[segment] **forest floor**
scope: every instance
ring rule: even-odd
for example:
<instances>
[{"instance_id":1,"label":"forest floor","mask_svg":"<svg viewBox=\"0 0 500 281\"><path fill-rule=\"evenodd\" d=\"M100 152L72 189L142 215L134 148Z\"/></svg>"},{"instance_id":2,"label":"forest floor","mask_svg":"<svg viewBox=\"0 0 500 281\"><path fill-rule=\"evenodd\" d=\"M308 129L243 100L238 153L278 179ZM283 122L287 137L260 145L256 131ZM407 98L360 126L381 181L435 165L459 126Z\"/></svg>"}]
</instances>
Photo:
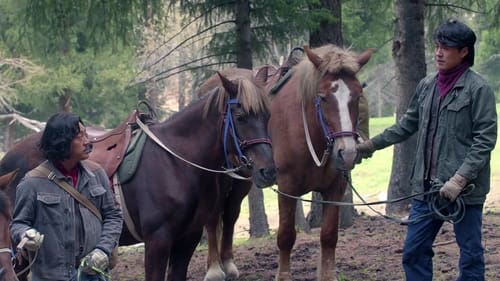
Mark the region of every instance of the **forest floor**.
<instances>
[{"instance_id":1,"label":"forest floor","mask_svg":"<svg viewBox=\"0 0 500 281\"><path fill-rule=\"evenodd\" d=\"M336 258L338 277L340 281L376 281L404 280L404 275L401 264L402 248L406 232L406 227L395 222L373 214L363 209L357 209L360 215L356 217L353 225L349 228L340 230ZM253 281L273 281L277 269L278 251L276 244L276 236L273 234L265 238L247 240L235 246L235 262L241 272L238 280ZM491 192L485 205L485 213L483 223L483 245L485 249L486 273L486 280L491 281L500 280L500 190L496 189ZM299 233L292 254L292 275L294 281L309 281L316 280L315 276L319 254L319 229L313 229L310 234ZM456 280L458 274L457 269L459 249L454 241L454 236L451 224L445 223L436 240L434 263L434 281L447 281ZM141 244L133 247L120 247L120 262L112 272L112 280L125 281L135 281L144 280L144 248ZM207 249L202 245L197 249L190 263L187 280L202 281L205 274ZM270 228L276 227L275 217L270 222ZM246 226L239 222L238 228L245 228Z\"/></svg>"}]
</instances>

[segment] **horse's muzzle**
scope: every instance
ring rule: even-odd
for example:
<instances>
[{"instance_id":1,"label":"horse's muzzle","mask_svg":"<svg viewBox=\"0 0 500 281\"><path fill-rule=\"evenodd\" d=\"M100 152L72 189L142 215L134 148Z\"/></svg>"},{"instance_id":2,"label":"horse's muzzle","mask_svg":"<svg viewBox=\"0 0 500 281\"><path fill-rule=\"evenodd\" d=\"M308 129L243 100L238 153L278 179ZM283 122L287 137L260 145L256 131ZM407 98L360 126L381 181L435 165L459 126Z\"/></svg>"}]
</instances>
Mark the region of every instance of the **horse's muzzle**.
<instances>
[{"instance_id":1,"label":"horse's muzzle","mask_svg":"<svg viewBox=\"0 0 500 281\"><path fill-rule=\"evenodd\" d=\"M254 170L252 177L254 180L254 184L259 188L264 188L272 185L276 183L277 169L273 166L271 167L263 168Z\"/></svg>"}]
</instances>

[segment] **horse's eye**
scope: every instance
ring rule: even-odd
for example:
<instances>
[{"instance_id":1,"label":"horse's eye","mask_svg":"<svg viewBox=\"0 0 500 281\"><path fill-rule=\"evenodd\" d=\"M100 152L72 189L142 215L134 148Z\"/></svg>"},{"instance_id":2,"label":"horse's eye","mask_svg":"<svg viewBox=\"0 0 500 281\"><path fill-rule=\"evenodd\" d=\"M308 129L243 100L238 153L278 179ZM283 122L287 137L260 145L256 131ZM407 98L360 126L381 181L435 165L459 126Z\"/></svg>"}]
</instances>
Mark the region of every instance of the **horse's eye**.
<instances>
[{"instance_id":1,"label":"horse's eye","mask_svg":"<svg viewBox=\"0 0 500 281\"><path fill-rule=\"evenodd\" d=\"M242 114L236 114L235 116L237 121L241 123L242 122L246 122L247 118L246 119L246 115Z\"/></svg>"}]
</instances>

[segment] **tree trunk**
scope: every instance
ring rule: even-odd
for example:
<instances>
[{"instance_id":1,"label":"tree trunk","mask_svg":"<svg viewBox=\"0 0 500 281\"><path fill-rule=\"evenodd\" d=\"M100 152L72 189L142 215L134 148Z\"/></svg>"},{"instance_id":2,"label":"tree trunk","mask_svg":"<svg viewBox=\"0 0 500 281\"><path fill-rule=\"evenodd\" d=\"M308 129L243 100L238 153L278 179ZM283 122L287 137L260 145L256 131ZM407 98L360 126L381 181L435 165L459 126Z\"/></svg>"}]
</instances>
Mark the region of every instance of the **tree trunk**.
<instances>
[{"instance_id":1,"label":"tree trunk","mask_svg":"<svg viewBox=\"0 0 500 281\"><path fill-rule=\"evenodd\" d=\"M311 5L309 9L316 9L321 8L330 10L334 19L333 21L323 21L317 29L311 31L310 34L309 43L311 47L316 47L328 44L333 44L342 47L343 43L341 21L342 23L341 0L320 0L318 5ZM312 203L310 212L307 216L307 220L311 228L319 227L321 224L322 212L322 208L321 204ZM340 225L344 227L349 227L353 222L353 216L355 212L354 208L350 206L340 206ZM352 202L352 193L351 196L345 196L343 202ZM313 191L313 199L318 198L322 198L322 196Z\"/></svg>"},{"instance_id":2,"label":"tree trunk","mask_svg":"<svg viewBox=\"0 0 500 281\"><path fill-rule=\"evenodd\" d=\"M296 209L295 222L298 229L303 231L306 233L310 233L311 228L310 227L307 221L305 215L304 217L304 212L303 205L301 200L297 200L297 205Z\"/></svg>"},{"instance_id":3,"label":"tree trunk","mask_svg":"<svg viewBox=\"0 0 500 281\"><path fill-rule=\"evenodd\" d=\"M329 10L334 19L333 21L322 21L317 29L311 30L310 34L309 43L311 47L318 47L327 44L334 44L340 46L343 44L341 20L342 19L341 6L341 0L320 0L319 4L311 5L310 9L325 9Z\"/></svg>"},{"instance_id":4,"label":"tree trunk","mask_svg":"<svg viewBox=\"0 0 500 281\"><path fill-rule=\"evenodd\" d=\"M238 36L236 49L237 51L236 58L237 56L237 67L241 68L252 69L251 33L250 16L250 4L248 0L238 0L236 4L235 22ZM263 194L262 190L252 186L249 195L248 193L249 211L250 238L252 238L265 236L269 234L269 227L263 201Z\"/></svg>"},{"instance_id":5,"label":"tree trunk","mask_svg":"<svg viewBox=\"0 0 500 281\"><path fill-rule=\"evenodd\" d=\"M180 111L185 107L186 103L186 91L187 91L191 90L187 87L185 86L188 84L186 80L186 73L184 72L182 72L178 74L178 110Z\"/></svg>"},{"instance_id":6,"label":"tree trunk","mask_svg":"<svg viewBox=\"0 0 500 281\"><path fill-rule=\"evenodd\" d=\"M308 223L310 228L317 228L321 226L322 214L322 204L317 203L313 203L318 200L322 200L323 198L321 194L317 192L313 192L312 195L312 200L311 207L306 219Z\"/></svg>"},{"instance_id":7,"label":"tree trunk","mask_svg":"<svg viewBox=\"0 0 500 281\"><path fill-rule=\"evenodd\" d=\"M236 28L238 36L236 49L237 51L237 67L241 68L252 69L253 65L252 64L251 37L250 10L250 5L249 0L238 0L237 3L235 16Z\"/></svg>"},{"instance_id":8,"label":"tree trunk","mask_svg":"<svg viewBox=\"0 0 500 281\"><path fill-rule=\"evenodd\" d=\"M267 216L265 212L264 204L263 199L263 194L262 190L253 185L248 195L249 214L250 232L250 238L256 238L265 236L269 234L269 226L267 220Z\"/></svg>"},{"instance_id":9,"label":"tree trunk","mask_svg":"<svg viewBox=\"0 0 500 281\"><path fill-rule=\"evenodd\" d=\"M4 140L4 147L3 151L9 151L15 142L15 132L16 122L9 122L7 126L7 130L5 131Z\"/></svg>"},{"instance_id":10,"label":"tree trunk","mask_svg":"<svg viewBox=\"0 0 500 281\"><path fill-rule=\"evenodd\" d=\"M71 108L70 104L71 98L71 90L66 88L65 90L64 88L64 94L60 96L59 97L59 111L64 112L71 112Z\"/></svg>"},{"instance_id":11,"label":"tree trunk","mask_svg":"<svg viewBox=\"0 0 500 281\"><path fill-rule=\"evenodd\" d=\"M415 0L411 1L403 0L397 0L395 6L396 12L395 31L393 45L393 56L396 68L396 87L395 92L400 93L397 107L396 116L398 119L406 112L410 100L414 93L418 82L424 77L426 72L424 34L424 0ZM411 189L409 180L414 162L416 141L415 136L404 142L396 145L395 144L393 157L391 177L388 189L388 200L403 197L411 194ZM409 204L409 200L386 205L386 214L406 214Z\"/></svg>"}]
</instances>

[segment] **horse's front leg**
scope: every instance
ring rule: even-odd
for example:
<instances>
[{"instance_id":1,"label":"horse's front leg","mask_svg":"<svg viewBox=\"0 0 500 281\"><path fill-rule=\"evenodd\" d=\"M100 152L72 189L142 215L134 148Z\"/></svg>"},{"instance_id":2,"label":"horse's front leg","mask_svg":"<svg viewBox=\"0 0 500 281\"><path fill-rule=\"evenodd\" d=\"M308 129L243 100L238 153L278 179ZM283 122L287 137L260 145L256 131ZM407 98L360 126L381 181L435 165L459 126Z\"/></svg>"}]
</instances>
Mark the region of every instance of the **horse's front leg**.
<instances>
[{"instance_id":1,"label":"horse's front leg","mask_svg":"<svg viewBox=\"0 0 500 281\"><path fill-rule=\"evenodd\" d=\"M279 252L279 257L278 272L276 278L277 281L291 281L292 279L290 263L290 257L292 249L296 239L295 220L296 200L281 196L278 198L279 210L279 223L277 241Z\"/></svg>"},{"instance_id":2,"label":"horse's front leg","mask_svg":"<svg viewBox=\"0 0 500 281\"><path fill-rule=\"evenodd\" d=\"M187 276L188 268L190 261L197 246L201 238L203 230L203 226L199 230L195 230L184 235L173 243L169 261L168 265L168 281L183 281L187 280Z\"/></svg>"},{"instance_id":3,"label":"horse's front leg","mask_svg":"<svg viewBox=\"0 0 500 281\"><path fill-rule=\"evenodd\" d=\"M336 257L335 253L338 239L339 221L339 206L328 204L324 204L323 207L322 220L322 224L320 238L321 253L320 262L318 270L318 281L328 281L337 280L335 259ZM342 201L345 188L338 186L332 187L328 190L336 190L331 193L322 193L323 198L328 201Z\"/></svg>"},{"instance_id":4,"label":"horse's front leg","mask_svg":"<svg viewBox=\"0 0 500 281\"><path fill-rule=\"evenodd\" d=\"M164 281L165 279L166 269L171 251L171 244L167 242L164 236L159 236L152 235L145 238L145 255L144 259L145 275L145 280L150 281Z\"/></svg>"},{"instance_id":5,"label":"horse's front leg","mask_svg":"<svg viewBox=\"0 0 500 281\"><path fill-rule=\"evenodd\" d=\"M231 191L225 201L223 217L223 227L221 243L221 255L224 271L228 279L237 279L239 276L238 268L234 262L233 251L233 240L235 224L240 214L241 206L242 201L249 192L252 186L252 182L239 180L234 180Z\"/></svg>"},{"instance_id":6,"label":"horse's front leg","mask_svg":"<svg viewBox=\"0 0 500 281\"><path fill-rule=\"evenodd\" d=\"M204 281L224 281L226 276L221 266L221 262L220 258L218 240L219 242L220 230L220 214L218 213L211 218L209 220L205 228L207 232L208 249L207 258L207 272L205 276Z\"/></svg>"}]
</instances>

